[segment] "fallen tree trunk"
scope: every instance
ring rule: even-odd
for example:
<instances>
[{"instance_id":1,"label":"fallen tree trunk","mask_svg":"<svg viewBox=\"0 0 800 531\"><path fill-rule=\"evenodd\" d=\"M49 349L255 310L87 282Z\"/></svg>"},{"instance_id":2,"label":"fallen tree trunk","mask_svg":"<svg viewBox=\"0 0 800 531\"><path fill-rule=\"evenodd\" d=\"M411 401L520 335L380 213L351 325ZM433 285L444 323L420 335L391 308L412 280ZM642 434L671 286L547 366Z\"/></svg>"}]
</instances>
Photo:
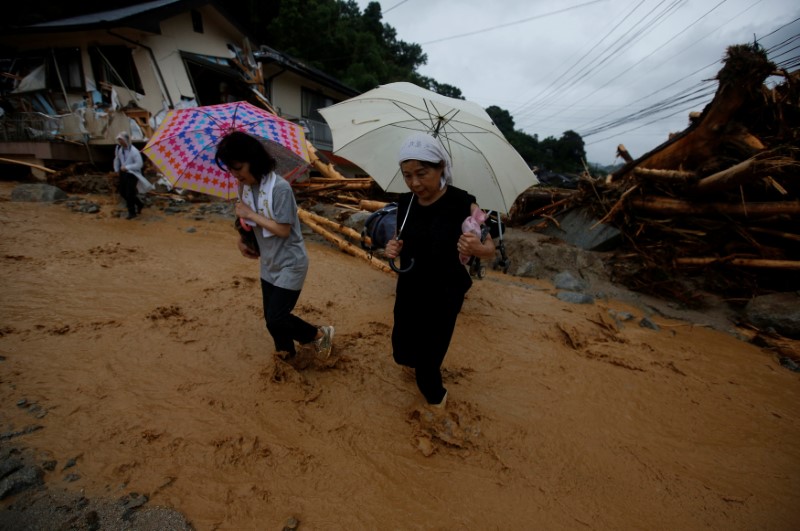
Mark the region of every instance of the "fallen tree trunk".
<instances>
[{"instance_id":1,"label":"fallen tree trunk","mask_svg":"<svg viewBox=\"0 0 800 531\"><path fill-rule=\"evenodd\" d=\"M308 216L309 212L302 209L298 209L298 215L303 223L316 232L345 252L351 255L364 259L373 267L377 269L388 273L392 272L391 268L385 263L372 257L362 249L339 237L325 229Z\"/></svg>"},{"instance_id":2,"label":"fallen tree trunk","mask_svg":"<svg viewBox=\"0 0 800 531\"><path fill-rule=\"evenodd\" d=\"M800 201L728 204L724 203L694 203L681 200L662 197L647 197L645 198L634 198L630 200L630 206L637 210L666 215L686 214L691 215L699 215L720 214L736 216L758 216L787 214L792 215L800 215Z\"/></svg>"}]
</instances>

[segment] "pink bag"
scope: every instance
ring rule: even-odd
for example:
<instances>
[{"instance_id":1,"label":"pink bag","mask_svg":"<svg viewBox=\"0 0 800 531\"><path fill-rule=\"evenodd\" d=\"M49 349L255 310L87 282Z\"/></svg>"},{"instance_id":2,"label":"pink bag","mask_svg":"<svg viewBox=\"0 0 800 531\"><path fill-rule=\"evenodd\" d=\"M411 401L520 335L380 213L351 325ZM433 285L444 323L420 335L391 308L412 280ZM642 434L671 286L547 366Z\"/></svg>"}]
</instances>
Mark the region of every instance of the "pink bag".
<instances>
[{"instance_id":1,"label":"pink bag","mask_svg":"<svg viewBox=\"0 0 800 531\"><path fill-rule=\"evenodd\" d=\"M472 233L480 238L481 234L481 225L486 222L487 217L486 213L478 207L473 206L471 215L462 222L462 233ZM469 261L471 257L459 253L459 258L462 264L466 265Z\"/></svg>"}]
</instances>

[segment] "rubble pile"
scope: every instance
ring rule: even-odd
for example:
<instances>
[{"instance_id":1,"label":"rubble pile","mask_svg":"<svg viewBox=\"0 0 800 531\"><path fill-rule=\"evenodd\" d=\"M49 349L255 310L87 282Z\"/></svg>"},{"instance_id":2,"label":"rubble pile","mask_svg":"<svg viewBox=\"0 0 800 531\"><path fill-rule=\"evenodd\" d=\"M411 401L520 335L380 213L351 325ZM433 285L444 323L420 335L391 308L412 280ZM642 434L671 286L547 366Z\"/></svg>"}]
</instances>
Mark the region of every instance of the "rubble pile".
<instances>
[{"instance_id":1,"label":"rubble pile","mask_svg":"<svg viewBox=\"0 0 800 531\"><path fill-rule=\"evenodd\" d=\"M800 290L800 160L800 72L779 71L757 45L741 45L728 48L724 66L717 75L719 86L714 98L700 114L694 117L689 127L654 150L633 161L620 145L620 153L629 162L602 181L584 177L576 190L530 190L520 198L511 214L511 225L527 224L534 231L558 223L560 215L579 207L591 212L598 220L594 227L608 224L619 230L623 238L609 262L616 280L636 290L701 306L697 288L743 304L758 294ZM772 76L781 76L772 89L764 83Z\"/></svg>"}]
</instances>

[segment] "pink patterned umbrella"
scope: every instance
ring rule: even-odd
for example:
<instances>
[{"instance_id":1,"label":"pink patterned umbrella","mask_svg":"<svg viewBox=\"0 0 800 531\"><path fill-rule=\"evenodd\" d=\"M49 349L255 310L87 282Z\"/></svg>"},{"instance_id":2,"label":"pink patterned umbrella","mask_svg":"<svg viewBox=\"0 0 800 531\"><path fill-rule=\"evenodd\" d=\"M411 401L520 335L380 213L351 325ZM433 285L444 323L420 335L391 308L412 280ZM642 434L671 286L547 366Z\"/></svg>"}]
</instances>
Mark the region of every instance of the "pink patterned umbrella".
<instances>
[{"instance_id":1,"label":"pink patterned umbrella","mask_svg":"<svg viewBox=\"0 0 800 531\"><path fill-rule=\"evenodd\" d=\"M231 131L242 131L259 138L278 163L275 172L287 178L293 173L305 168L310 162L306 141L302 127L246 102L238 102L176 110L170 111L142 151L175 187L181 188L229 199L237 196L238 182L231 174L220 169L215 162L216 146L222 138Z\"/></svg>"}]
</instances>

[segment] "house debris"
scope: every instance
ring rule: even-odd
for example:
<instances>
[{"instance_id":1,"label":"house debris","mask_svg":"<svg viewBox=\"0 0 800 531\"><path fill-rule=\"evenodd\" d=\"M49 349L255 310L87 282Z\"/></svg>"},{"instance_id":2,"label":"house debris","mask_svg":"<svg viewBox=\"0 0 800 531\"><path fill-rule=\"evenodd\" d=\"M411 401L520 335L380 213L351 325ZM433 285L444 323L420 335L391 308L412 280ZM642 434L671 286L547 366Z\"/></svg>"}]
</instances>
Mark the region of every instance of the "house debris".
<instances>
[{"instance_id":1,"label":"house debris","mask_svg":"<svg viewBox=\"0 0 800 531\"><path fill-rule=\"evenodd\" d=\"M531 188L519 198L511 214L511 223L539 231L559 225L566 213L580 208L596 217L588 230L607 224L619 230L623 239L610 260L617 280L635 290L695 305L702 304L695 286L743 306L755 295L800 289L800 234L796 228L800 213L800 119L800 72L778 71L758 45L741 45L728 48L723 68L717 74L719 85L715 96L700 115L695 115L689 127L652 151L635 160L628 155L626 164L601 182L583 177L577 190ZM781 82L769 89L765 82L769 76L780 76ZM628 153L620 146L621 157Z\"/></svg>"}]
</instances>

